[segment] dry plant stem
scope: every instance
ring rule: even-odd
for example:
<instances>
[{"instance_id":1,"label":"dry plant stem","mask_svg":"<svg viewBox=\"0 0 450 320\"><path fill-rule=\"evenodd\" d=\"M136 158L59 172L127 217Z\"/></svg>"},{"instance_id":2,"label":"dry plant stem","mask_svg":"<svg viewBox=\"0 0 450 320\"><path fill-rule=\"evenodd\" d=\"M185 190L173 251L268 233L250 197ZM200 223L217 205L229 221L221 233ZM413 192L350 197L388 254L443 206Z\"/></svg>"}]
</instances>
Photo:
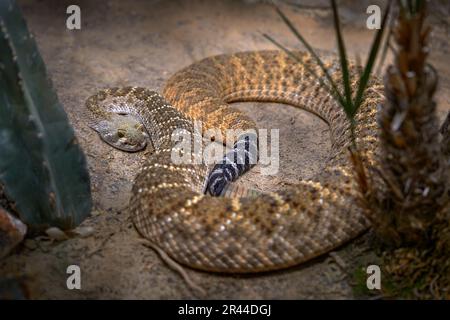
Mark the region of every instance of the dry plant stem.
<instances>
[{"instance_id":1,"label":"dry plant stem","mask_svg":"<svg viewBox=\"0 0 450 320\"><path fill-rule=\"evenodd\" d=\"M160 247L148 240L140 239L139 242L141 244L156 251L163 261L172 269L180 274L188 286L193 290L199 292L202 296L206 296L206 291L198 285L191 279L182 266L168 256Z\"/></svg>"}]
</instances>

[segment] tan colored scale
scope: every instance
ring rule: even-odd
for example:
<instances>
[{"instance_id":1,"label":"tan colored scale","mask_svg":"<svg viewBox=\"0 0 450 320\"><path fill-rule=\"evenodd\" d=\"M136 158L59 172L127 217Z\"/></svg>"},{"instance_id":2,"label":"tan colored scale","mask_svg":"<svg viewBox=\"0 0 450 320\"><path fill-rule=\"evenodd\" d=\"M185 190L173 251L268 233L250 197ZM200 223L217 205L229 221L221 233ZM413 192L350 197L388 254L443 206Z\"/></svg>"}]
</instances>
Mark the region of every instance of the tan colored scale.
<instances>
[{"instance_id":1,"label":"tan colored scale","mask_svg":"<svg viewBox=\"0 0 450 320\"><path fill-rule=\"evenodd\" d=\"M141 88L107 89L88 99L87 105L96 123L119 111L103 102L112 97L125 97L129 103L124 108L144 126L156 149L136 177L129 206L134 224L140 233L181 264L200 269L221 272L254 272L278 269L296 265L333 249L358 235L368 227L368 221L355 200L357 187L353 181L352 170L347 151L350 141L349 124L342 110L332 98L301 65L280 51L260 51L215 56L197 62L178 72L168 80L163 92L164 99L154 92ZM300 181L295 185L277 192L259 194L255 197L213 197L202 193L208 170L204 164L173 164L171 154L176 142L171 140L172 131L178 127L193 132L193 119L202 121L205 129L220 128L224 138L226 129L253 129L257 126L249 117L228 105L236 101L255 101L283 103L304 109L322 118L330 127L332 146L330 158L323 170L310 180ZM374 163L378 144L376 120L376 106L383 100L381 82L374 78L367 89L366 98L357 117L356 139L359 146L368 157L364 160ZM332 77L339 79L338 62L328 58L325 63L334 71ZM308 55L298 52L298 58L320 73ZM358 71L351 66L352 74Z\"/></svg>"}]
</instances>

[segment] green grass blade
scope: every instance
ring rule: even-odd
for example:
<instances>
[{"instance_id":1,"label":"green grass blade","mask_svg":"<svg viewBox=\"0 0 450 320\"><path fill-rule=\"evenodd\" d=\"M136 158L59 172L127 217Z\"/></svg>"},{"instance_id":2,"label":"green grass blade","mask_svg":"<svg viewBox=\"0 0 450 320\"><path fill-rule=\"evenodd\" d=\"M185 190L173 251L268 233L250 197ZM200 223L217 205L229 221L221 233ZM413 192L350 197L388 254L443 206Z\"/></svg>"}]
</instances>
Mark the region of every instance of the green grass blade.
<instances>
[{"instance_id":1,"label":"green grass blade","mask_svg":"<svg viewBox=\"0 0 450 320\"><path fill-rule=\"evenodd\" d=\"M356 97L355 96L353 115L357 112L362 102L362 98L371 74L372 69L375 63L376 57L379 50L380 45L382 38L383 33L387 19L390 9L390 0L388 5L383 17L381 27L377 32L372 44L367 62L362 76L359 81Z\"/></svg>"},{"instance_id":2,"label":"green grass blade","mask_svg":"<svg viewBox=\"0 0 450 320\"><path fill-rule=\"evenodd\" d=\"M354 108L352 100L351 81L348 65L346 50L341 31L340 25L340 21L336 4L335 0L331 0L332 8L334 19L334 25L336 33L339 53L341 65L341 69L343 80L345 99L346 104L343 105L344 109L348 116L352 116Z\"/></svg>"},{"instance_id":3,"label":"green grass blade","mask_svg":"<svg viewBox=\"0 0 450 320\"><path fill-rule=\"evenodd\" d=\"M389 24L388 33L385 39L383 46L382 54L380 60L379 60L377 69L376 74L380 75L379 74L381 73L381 69L384 64L387 54L387 52L390 46L390 40L393 33L394 22L395 20L394 19L390 19Z\"/></svg>"},{"instance_id":4,"label":"green grass blade","mask_svg":"<svg viewBox=\"0 0 450 320\"><path fill-rule=\"evenodd\" d=\"M306 40L299 32L292 23L286 15L276 6L274 7L284 22L293 33L305 47L311 55L316 61L318 65L319 65L330 84L333 90L329 91L336 96L340 102L344 100L336 85L334 81L327 70L319 56L318 56L314 50Z\"/></svg>"}]
</instances>

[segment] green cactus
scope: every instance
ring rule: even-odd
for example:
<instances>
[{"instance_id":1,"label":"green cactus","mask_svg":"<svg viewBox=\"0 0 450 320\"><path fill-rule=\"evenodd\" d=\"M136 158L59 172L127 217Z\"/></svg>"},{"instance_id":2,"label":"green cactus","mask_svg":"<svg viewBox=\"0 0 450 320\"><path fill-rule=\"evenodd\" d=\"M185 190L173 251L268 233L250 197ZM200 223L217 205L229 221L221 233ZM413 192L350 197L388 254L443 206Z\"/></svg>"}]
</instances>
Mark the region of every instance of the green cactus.
<instances>
[{"instance_id":1,"label":"green cactus","mask_svg":"<svg viewBox=\"0 0 450 320\"><path fill-rule=\"evenodd\" d=\"M20 10L14 0L1 0L0 5L0 183L3 187L5 195L19 217L33 229L39 229L51 226L55 226L65 229L73 228L89 215L92 204L89 177L84 156L62 107L53 88L37 46L27 27Z\"/></svg>"}]
</instances>

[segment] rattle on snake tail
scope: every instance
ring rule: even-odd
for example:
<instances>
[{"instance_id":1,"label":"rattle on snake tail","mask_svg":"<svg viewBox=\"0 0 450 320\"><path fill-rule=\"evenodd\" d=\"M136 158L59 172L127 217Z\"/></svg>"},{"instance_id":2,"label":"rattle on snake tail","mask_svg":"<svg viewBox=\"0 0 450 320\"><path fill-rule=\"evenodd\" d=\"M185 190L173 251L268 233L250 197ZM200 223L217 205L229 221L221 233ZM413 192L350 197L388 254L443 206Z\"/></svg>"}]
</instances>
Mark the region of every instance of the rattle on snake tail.
<instances>
[{"instance_id":1,"label":"rattle on snake tail","mask_svg":"<svg viewBox=\"0 0 450 320\"><path fill-rule=\"evenodd\" d=\"M347 151L351 141L349 122L341 108L309 73L304 65L320 73L319 69L306 53L296 52L303 65L279 51L258 51L215 56L197 62L176 73L167 82L163 92L164 98L155 92L142 88L127 87L102 90L87 100L87 106L92 116L93 126L107 143L126 151L138 151L145 147L148 135L155 149L135 178L129 206L133 221L140 234L156 245L177 262L198 269L220 272L253 272L273 270L296 265L329 251L357 236L370 225L357 201L358 193ZM172 138L173 131L180 130L196 135L192 120L202 120L205 130L218 128L224 138L226 129L242 130L245 134L236 141L225 141L236 144L232 154L214 169L209 180L209 193L216 194L227 181L231 181L250 168L256 149L256 139L248 133L255 131L256 125L249 117L228 105L236 101L257 101L282 103L301 108L319 116L329 125L332 144L329 158L321 171L312 178L276 192L267 192L254 197L216 197L203 193L208 171L207 165L189 162L173 163L171 156L173 152L193 158L201 156L197 149L185 150L180 148ZM381 81L373 77L366 91L364 101L356 117L355 140L367 163L375 164L378 145L376 116L376 106L383 98ZM333 71L331 76L338 80L339 74L336 60L327 58L325 65ZM352 74L358 73L356 67L350 66ZM235 165L240 151L240 166ZM216 140L224 142L219 136Z\"/></svg>"}]
</instances>

